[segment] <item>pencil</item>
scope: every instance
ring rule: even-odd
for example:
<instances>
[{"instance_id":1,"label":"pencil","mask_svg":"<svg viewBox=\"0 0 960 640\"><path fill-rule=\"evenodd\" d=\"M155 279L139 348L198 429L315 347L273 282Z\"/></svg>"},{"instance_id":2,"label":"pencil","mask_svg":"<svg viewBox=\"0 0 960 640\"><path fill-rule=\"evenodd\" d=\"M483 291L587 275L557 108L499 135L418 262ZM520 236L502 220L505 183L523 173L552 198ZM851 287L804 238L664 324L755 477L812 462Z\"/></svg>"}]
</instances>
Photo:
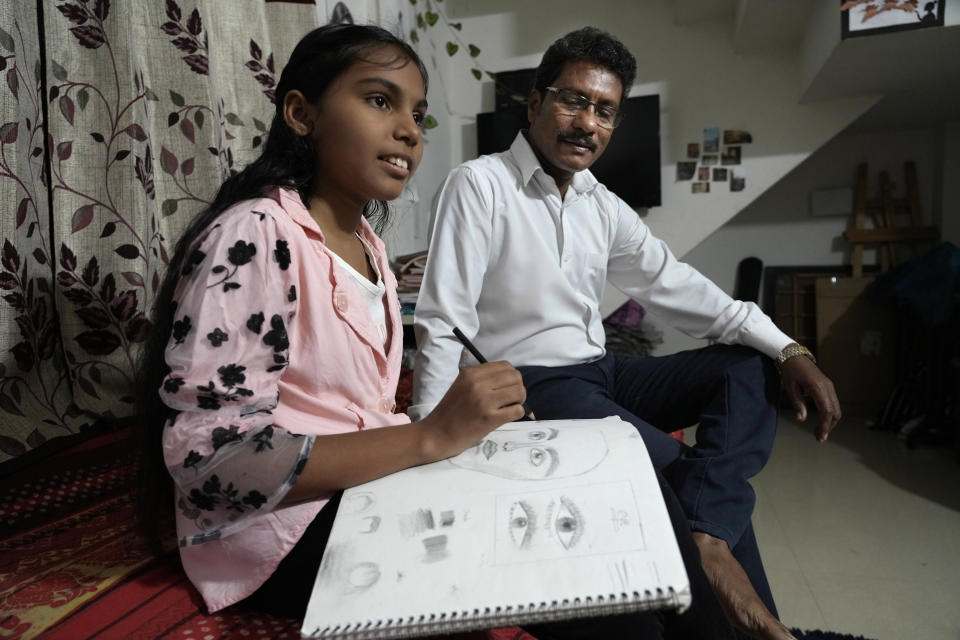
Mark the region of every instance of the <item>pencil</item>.
<instances>
[{"instance_id":1,"label":"pencil","mask_svg":"<svg viewBox=\"0 0 960 640\"><path fill-rule=\"evenodd\" d=\"M453 327L453 333L457 338L480 363L486 363L487 361L485 357L480 353L472 343L462 332L458 327Z\"/></svg>"}]
</instances>

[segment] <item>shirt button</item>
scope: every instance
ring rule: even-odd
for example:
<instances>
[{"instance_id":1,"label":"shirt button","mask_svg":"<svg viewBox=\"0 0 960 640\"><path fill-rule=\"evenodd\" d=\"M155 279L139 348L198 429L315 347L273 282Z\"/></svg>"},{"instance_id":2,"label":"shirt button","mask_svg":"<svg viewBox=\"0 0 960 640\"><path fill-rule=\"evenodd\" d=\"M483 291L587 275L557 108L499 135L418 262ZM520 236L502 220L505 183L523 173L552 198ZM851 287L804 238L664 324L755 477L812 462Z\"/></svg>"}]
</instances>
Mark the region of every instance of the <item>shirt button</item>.
<instances>
[{"instance_id":1,"label":"shirt button","mask_svg":"<svg viewBox=\"0 0 960 640\"><path fill-rule=\"evenodd\" d=\"M335 305L337 309L341 312L345 312L348 306L346 297L343 293L338 293L335 297Z\"/></svg>"},{"instance_id":2,"label":"shirt button","mask_svg":"<svg viewBox=\"0 0 960 640\"><path fill-rule=\"evenodd\" d=\"M382 398L380 404L380 409L382 413L390 413L392 404L388 398Z\"/></svg>"}]
</instances>

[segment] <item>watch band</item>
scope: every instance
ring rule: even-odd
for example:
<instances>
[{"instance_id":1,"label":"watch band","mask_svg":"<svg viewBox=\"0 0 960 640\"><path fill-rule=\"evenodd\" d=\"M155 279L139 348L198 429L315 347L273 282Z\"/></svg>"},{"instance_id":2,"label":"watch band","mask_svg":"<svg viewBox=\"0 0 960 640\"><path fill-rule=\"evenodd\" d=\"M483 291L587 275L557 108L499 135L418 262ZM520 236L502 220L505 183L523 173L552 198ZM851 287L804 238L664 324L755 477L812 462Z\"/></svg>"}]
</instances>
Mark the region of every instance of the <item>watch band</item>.
<instances>
[{"instance_id":1,"label":"watch band","mask_svg":"<svg viewBox=\"0 0 960 640\"><path fill-rule=\"evenodd\" d=\"M790 358L798 356L805 356L811 360L816 365L817 360L808 348L798 344L792 344L784 348L778 355L776 361L778 369L782 368L783 363Z\"/></svg>"}]
</instances>

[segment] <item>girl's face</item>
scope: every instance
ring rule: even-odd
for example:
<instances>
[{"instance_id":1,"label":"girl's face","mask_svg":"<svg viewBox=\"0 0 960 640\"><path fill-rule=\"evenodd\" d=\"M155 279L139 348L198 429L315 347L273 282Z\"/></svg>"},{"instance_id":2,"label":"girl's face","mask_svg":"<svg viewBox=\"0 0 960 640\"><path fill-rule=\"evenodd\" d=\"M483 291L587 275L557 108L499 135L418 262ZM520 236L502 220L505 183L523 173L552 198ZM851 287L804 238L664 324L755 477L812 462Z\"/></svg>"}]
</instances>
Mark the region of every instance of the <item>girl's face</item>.
<instances>
[{"instance_id":1,"label":"girl's face","mask_svg":"<svg viewBox=\"0 0 960 640\"><path fill-rule=\"evenodd\" d=\"M367 200L391 200L397 198L419 163L423 151L421 125L427 106L423 81L417 66L405 58L392 46L384 46L368 53L365 60L358 60L336 79L316 105L309 105L313 127L312 135L317 155L316 196L354 206L362 206Z\"/></svg>"}]
</instances>

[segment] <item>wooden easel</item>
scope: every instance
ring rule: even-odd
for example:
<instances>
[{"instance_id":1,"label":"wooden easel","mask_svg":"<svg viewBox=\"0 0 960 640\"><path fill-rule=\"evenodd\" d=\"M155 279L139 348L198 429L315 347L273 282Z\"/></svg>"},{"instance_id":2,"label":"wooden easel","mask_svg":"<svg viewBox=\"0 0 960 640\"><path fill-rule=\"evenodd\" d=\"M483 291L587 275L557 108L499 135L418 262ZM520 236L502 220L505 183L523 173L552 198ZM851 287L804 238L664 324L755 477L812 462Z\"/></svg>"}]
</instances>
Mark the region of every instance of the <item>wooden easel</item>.
<instances>
[{"instance_id":1,"label":"wooden easel","mask_svg":"<svg viewBox=\"0 0 960 640\"><path fill-rule=\"evenodd\" d=\"M852 247L851 258L853 277L858 278L863 277L863 245L877 245L880 270L885 271L895 266L904 258L903 245L931 245L939 240L939 231L936 227L922 226L915 163L905 162L906 192L905 198L895 198L892 194L894 186L885 170L880 173L880 197L873 200L867 198L867 163L862 163L858 166L854 196L854 216L853 227L844 232L843 236ZM909 223L905 226L897 226L896 216L903 213L909 214ZM867 228L867 214L871 216L873 228Z\"/></svg>"},{"instance_id":2,"label":"wooden easel","mask_svg":"<svg viewBox=\"0 0 960 640\"><path fill-rule=\"evenodd\" d=\"M915 163L905 162L906 197L898 198L893 195L894 186L886 172L879 173L880 193L877 199L867 199L867 164L860 164L857 169L854 203L854 218L852 227L843 234L852 247L851 255L853 282L868 283L863 277L863 246L869 244L877 247L880 271L887 271L902 262L918 256L920 252L939 240L939 229L922 225ZM939 359L930 356L937 350L936 335L926 330L911 314L902 310L896 312L894 329L885 333L889 338L894 336L895 350L893 358L893 387L876 420L874 428L901 430L915 417L942 414L943 407L930 400L944 394L927 394L941 378L931 374L932 367L939 364ZM911 427L907 435L908 445L927 429ZM872 323L885 314L880 307L867 316ZM881 367L873 366L867 373L875 373ZM886 389L874 384L874 389L882 393ZM869 214L873 228L867 228ZM857 376L865 373L862 367Z\"/></svg>"}]
</instances>

